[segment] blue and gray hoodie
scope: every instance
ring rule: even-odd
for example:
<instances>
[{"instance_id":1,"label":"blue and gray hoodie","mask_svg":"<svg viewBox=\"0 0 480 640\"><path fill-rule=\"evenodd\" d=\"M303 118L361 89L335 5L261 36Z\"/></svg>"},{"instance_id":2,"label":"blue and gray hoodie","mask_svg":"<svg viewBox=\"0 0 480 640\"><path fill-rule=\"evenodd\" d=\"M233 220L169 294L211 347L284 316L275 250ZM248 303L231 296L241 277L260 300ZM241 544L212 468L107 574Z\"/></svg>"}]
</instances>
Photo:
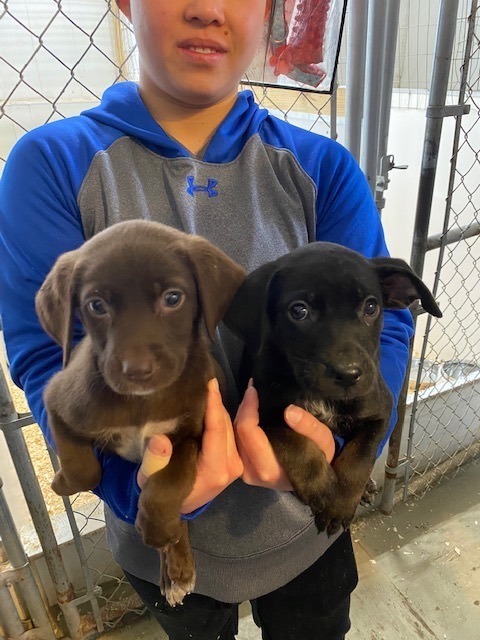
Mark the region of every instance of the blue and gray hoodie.
<instances>
[{"instance_id":1,"label":"blue and gray hoodie","mask_svg":"<svg viewBox=\"0 0 480 640\"><path fill-rule=\"evenodd\" d=\"M74 249L106 227L122 220L141 218L154 220L206 237L249 271L306 243L321 240L342 244L369 257L387 254L380 220L363 174L348 152L335 142L276 119L256 105L249 91L242 92L199 159L163 131L144 106L135 83L121 83L107 89L99 106L72 118L47 124L23 136L11 152L0 183L0 307L11 370L15 382L24 389L32 411L48 440L52 442L41 394L46 383L61 366L61 349L42 331L34 310L34 296L59 254ZM294 494L247 486L239 479L189 522L191 539L197 565L197 592L225 602L238 602L265 594L288 582L317 560L333 541L324 534L318 535L309 509L299 502ZM137 466L113 455L102 456L103 480L95 492L104 500L108 535L114 557L126 571L155 583L159 575L158 552L143 545L134 527L139 489L136 483ZM382 373L396 400L404 377L412 328L411 315L406 311L386 311L382 336ZM239 346L226 331L217 339L216 354L225 369L230 385L228 403L233 411L239 399L234 380L239 366Z\"/></svg>"}]
</instances>

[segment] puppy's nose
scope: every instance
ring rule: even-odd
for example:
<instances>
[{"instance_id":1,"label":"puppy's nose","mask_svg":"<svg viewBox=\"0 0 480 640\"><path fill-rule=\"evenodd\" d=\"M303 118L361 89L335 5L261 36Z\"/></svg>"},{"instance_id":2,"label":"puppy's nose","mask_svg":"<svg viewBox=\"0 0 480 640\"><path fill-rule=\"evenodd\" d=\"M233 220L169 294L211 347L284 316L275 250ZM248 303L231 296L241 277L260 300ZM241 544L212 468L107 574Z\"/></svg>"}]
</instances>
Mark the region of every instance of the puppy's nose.
<instances>
[{"instance_id":1,"label":"puppy's nose","mask_svg":"<svg viewBox=\"0 0 480 640\"><path fill-rule=\"evenodd\" d=\"M361 376L362 372L360 368L357 364L352 363L344 366L338 365L331 365L331 374L336 384L344 388L350 387L356 384Z\"/></svg>"},{"instance_id":2,"label":"puppy's nose","mask_svg":"<svg viewBox=\"0 0 480 640\"><path fill-rule=\"evenodd\" d=\"M154 363L152 358L143 357L145 358L130 358L122 360L122 372L127 378L133 381L142 382L148 380L153 375L154 369Z\"/></svg>"}]
</instances>

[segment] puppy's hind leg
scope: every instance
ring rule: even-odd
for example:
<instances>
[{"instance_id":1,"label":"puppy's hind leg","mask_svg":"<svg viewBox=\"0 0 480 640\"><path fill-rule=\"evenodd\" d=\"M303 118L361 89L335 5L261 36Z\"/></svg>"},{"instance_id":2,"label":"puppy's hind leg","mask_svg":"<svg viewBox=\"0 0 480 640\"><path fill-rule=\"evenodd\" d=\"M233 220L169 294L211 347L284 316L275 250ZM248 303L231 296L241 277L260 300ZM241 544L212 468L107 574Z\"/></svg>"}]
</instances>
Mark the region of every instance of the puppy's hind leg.
<instances>
[{"instance_id":1,"label":"puppy's hind leg","mask_svg":"<svg viewBox=\"0 0 480 640\"><path fill-rule=\"evenodd\" d=\"M61 467L56 473L51 484L53 491L61 496L68 496L83 491L88 491L96 487L101 482L102 469L90 443L75 437L62 420L54 414L49 414L49 421Z\"/></svg>"}]
</instances>

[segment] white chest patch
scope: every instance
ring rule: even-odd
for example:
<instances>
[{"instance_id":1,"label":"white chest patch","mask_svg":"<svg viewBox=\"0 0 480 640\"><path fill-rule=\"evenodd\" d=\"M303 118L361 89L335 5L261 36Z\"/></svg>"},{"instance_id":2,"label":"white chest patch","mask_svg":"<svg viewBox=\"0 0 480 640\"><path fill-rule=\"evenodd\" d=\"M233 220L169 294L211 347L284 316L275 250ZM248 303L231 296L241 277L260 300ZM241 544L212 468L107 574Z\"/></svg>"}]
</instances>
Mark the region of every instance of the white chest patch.
<instances>
[{"instance_id":1,"label":"white chest patch","mask_svg":"<svg viewBox=\"0 0 480 640\"><path fill-rule=\"evenodd\" d=\"M117 429L113 427L105 430L98 435L95 441L95 446L102 448L106 448L114 452L121 457L134 462L141 462L148 440L155 435L162 434L168 435L175 431L179 423L179 417L170 420L155 422L148 422L142 427L125 427Z\"/></svg>"},{"instance_id":2,"label":"white chest patch","mask_svg":"<svg viewBox=\"0 0 480 640\"><path fill-rule=\"evenodd\" d=\"M337 427L337 415L332 405L322 400L306 400L303 405L305 409L319 420L329 427L331 431L335 432Z\"/></svg>"}]
</instances>

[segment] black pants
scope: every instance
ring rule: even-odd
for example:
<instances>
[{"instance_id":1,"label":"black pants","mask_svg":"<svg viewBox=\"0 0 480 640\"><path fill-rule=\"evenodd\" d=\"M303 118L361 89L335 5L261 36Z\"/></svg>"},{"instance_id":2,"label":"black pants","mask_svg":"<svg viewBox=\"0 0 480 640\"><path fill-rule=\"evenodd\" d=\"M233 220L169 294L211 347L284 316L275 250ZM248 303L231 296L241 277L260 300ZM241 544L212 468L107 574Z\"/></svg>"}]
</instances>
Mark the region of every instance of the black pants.
<instances>
[{"instance_id":1,"label":"black pants","mask_svg":"<svg viewBox=\"0 0 480 640\"><path fill-rule=\"evenodd\" d=\"M358 581L356 565L349 530L341 535L319 560L292 581L273 592L251 601L255 623L262 629L262 640L343 640L350 627L349 611L350 605L350 595ZM170 607L155 585L125 573L132 586L172 640L234 640L238 627L238 605L220 602L198 594L191 594L185 597L183 606Z\"/></svg>"}]
</instances>

